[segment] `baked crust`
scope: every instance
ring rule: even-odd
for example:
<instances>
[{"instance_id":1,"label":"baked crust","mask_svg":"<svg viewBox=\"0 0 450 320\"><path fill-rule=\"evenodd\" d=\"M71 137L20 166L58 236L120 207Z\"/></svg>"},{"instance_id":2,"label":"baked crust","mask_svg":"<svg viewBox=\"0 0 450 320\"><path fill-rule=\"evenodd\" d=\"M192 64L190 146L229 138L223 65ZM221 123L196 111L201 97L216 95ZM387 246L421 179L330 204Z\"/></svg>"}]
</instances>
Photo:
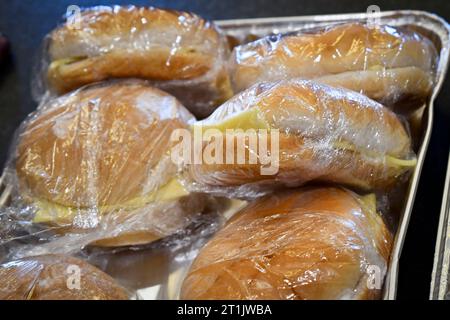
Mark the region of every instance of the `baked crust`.
<instances>
[{"instance_id":1,"label":"baked crust","mask_svg":"<svg viewBox=\"0 0 450 320\"><path fill-rule=\"evenodd\" d=\"M230 98L233 94L225 62L228 58L229 52L225 39L213 24L192 13L146 7L124 6L95 7L82 11L80 21L75 26L69 22L54 30L49 37L49 54L50 62L46 71L46 79L52 93L63 94L92 83L113 79L137 78L151 81L153 85L176 96L196 117L203 118L211 114L215 107Z\"/></svg>"},{"instance_id":2,"label":"baked crust","mask_svg":"<svg viewBox=\"0 0 450 320\"><path fill-rule=\"evenodd\" d=\"M0 265L0 277L2 280L0 287L0 300L128 300L129 296L126 291L113 280L110 276L93 266L79 259L68 256L58 255L41 255L43 256L30 257ZM68 286L74 267L78 267L80 272L80 282L79 288L69 289Z\"/></svg>"},{"instance_id":3,"label":"baked crust","mask_svg":"<svg viewBox=\"0 0 450 320\"><path fill-rule=\"evenodd\" d=\"M80 208L120 205L146 195L157 189L171 179L176 171L175 165L170 160L170 137L173 130L187 127L187 121L193 118L175 98L159 90L142 84L134 83L122 84L116 83L86 88L69 95L51 101L25 122L20 135L16 155L16 168L23 193L34 199L41 199L67 207Z\"/></svg>"},{"instance_id":4,"label":"baked crust","mask_svg":"<svg viewBox=\"0 0 450 320\"><path fill-rule=\"evenodd\" d=\"M379 297L380 290L368 290L366 268L370 265L377 265L384 276L390 252L392 237L378 214L356 195L344 189L331 188L302 189L274 194L255 201L235 215L200 252L184 281L181 292L181 299L206 299L219 300L242 299L304 299L308 300L337 299L373 299Z\"/></svg>"},{"instance_id":5,"label":"baked crust","mask_svg":"<svg viewBox=\"0 0 450 320\"><path fill-rule=\"evenodd\" d=\"M258 82L294 78L313 79L323 77L337 77L327 82L363 93L374 99L379 99L386 103L391 103L410 95L425 97L431 92L433 68L437 58L436 51L431 42L418 34L398 28L388 26L370 27L360 24L351 23L331 27L312 33L305 33L297 35L271 36L235 48L231 60L232 83L236 91L241 91ZM339 75L347 72L366 72L357 76L364 81L353 82L348 79L348 75ZM391 72L389 69L406 68L413 67L420 69L421 73L413 69L404 69L402 73ZM421 89L416 91L415 81L425 84ZM372 71L388 71L384 76L379 72ZM380 90L375 90L372 86L379 81L376 87Z\"/></svg>"}]
</instances>

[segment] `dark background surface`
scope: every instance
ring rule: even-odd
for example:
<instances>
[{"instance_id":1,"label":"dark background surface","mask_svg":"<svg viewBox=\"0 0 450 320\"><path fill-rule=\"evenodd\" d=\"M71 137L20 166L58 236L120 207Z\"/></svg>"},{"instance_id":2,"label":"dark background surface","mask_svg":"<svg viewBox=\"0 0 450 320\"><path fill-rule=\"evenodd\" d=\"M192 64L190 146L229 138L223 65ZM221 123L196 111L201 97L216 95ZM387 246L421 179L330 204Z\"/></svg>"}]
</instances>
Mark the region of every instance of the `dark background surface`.
<instances>
[{"instance_id":1,"label":"dark background surface","mask_svg":"<svg viewBox=\"0 0 450 320\"><path fill-rule=\"evenodd\" d=\"M293 0L204 0L142 1L136 0L116 1L36 0L6 1L0 0L0 31L11 40L11 54L6 64L0 67L0 167L4 164L10 141L15 129L28 113L35 109L36 105L31 99L30 84L32 65L42 39L60 20L69 5L88 6L102 4L125 4L148 5L196 12L207 19L225 19L285 16L364 12L370 4L376 4L383 10L409 9L424 10L437 14L450 21L450 1L415 0L389 1L338 0L334 1L314 0L305 1ZM432 137L427 156L400 264L399 286L398 299L428 299L430 286L437 227L442 196L450 142L450 102L449 81L446 82L435 104L435 117Z\"/></svg>"}]
</instances>

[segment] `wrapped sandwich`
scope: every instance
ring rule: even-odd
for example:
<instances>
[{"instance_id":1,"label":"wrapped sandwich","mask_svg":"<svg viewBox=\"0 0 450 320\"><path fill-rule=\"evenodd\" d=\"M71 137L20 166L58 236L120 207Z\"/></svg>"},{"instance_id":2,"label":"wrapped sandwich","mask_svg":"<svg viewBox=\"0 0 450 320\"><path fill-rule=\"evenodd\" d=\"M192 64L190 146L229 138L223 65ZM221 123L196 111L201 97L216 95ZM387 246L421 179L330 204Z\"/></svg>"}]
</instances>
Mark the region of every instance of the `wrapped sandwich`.
<instances>
[{"instance_id":1,"label":"wrapped sandwich","mask_svg":"<svg viewBox=\"0 0 450 320\"><path fill-rule=\"evenodd\" d=\"M415 165L416 159L411 147L411 141L407 130L400 119L392 112L380 104L355 92L322 84L307 80L286 80L278 82L258 84L248 89L221 106L208 118L195 124L193 128L203 133L202 155L217 145L217 139L208 139L207 130L220 133L224 141L218 148L223 148L223 157L214 161L202 161L187 165L188 180L193 180L192 187L209 191L239 196L258 195L259 191L270 190L280 186L296 186L313 181L338 183L366 190L378 189L385 190L393 186L409 174ZM275 170L264 172L266 166L272 166ZM233 160L229 162L230 153ZM267 158L272 160L267 164ZM237 157L241 153L241 160Z\"/></svg>"},{"instance_id":2,"label":"wrapped sandwich","mask_svg":"<svg viewBox=\"0 0 450 320\"><path fill-rule=\"evenodd\" d=\"M89 243L110 246L118 246L148 243L169 235L187 226L193 217L203 211L206 200L204 196L187 192L176 179L177 168L170 159L170 137L173 130L187 127L193 117L173 96L140 82L126 82L108 83L86 87L65 96L46 102L23 123L19 131L10 166L11 180L17 184L17 201L30 205L34 208L33 223L45 226L57 233L70 235L69 239L60 240L58 250L78 249Z\"/></svg>"},{"instance_id":3,"label":"wrapped sandwich","mask_svg":"<svg viewBox=\"0 0 450 320\"><path fill-rule=\"evenodd\" d=\"M254 201L235 215L222 230L211 239L200 252L190 269L184 281L181 291L181 298L191 300L277 300L375 299L379 298L390 253L392 238L382 219L376 212L375 196L371 195L361 197L345 189L330 187L288 191L268 196Z\"/></svg>"},{"instance_id":4,"label":"wrapped sandwich","mask_svg":"<svg viewBox=\"0 0 450 320\"><path fill-rule=\"evenodd\" d=\"M408 101L408 109L418 105L411 101L422 101L430 95L433 85L433 68L437 61L437 53L431 41L417 33L403 28L383 25L372 27L356 23L333 26L310 32L299 32L283 35L273 35L235 48L231 60L231 76L235 90L241 91L258 82L295 78L313 79L326 84L343 87L361 93L386 105L390 106L402 101Z\"/></svg>"},{"instance_id":5,"label":"wrapped sandwich","mask_svg":"<svg viewBox=\"0 0 450 320\"><path fill-rule=\"evenodd\" d=\"M229 98L232 93L225 64L228 54L228 49L223 37L214 25L194 14L148 7L121 6L107 7L103 6L83 10L77 27L67 22L50 33L48 46L49 64L44 70L50 90L59 94L63 94L87 84L114 78L138 78L153 81L154 85L172 93L197 116L204 117L210 114L214 107Z\"/></svg>"}]
</instances>

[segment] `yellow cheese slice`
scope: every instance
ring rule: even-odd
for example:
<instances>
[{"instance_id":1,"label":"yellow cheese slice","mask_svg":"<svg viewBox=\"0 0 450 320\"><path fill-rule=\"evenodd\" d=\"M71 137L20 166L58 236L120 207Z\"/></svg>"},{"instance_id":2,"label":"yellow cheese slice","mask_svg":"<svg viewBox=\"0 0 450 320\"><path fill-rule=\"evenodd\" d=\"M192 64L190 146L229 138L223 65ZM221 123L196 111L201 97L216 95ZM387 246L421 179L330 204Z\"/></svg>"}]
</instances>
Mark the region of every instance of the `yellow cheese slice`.
<instances>
[{"instance_id":1,"label":"yellow cheese slice","mask_svg":"<svg viewBox=\"0 0 450 320\"><path fill-rule=\"evenodd\" d=\"M188 195L190 193L182 186L178 180L174 178L157 190L141 197L136 198L119 205L107 206L98 207L98 213L102 215L119 208L131 209L138 208L150 203L172 201ZM40 199L35 202L36 207L38 208L33 221L35 223L71 224L76 216L80 211L87 210L87 208L82 208L68 207L45 200Z\"/></svg>"},{"instance_id":2,"label":"yellow cheese slice","mask_svg":"<svg viewBox=\"0 0 450 320\"><path fill-rule=\"evenodd\" d=\"M344 141L337 141L333 143L333 147L343 150L348 150L358 152L374 158L384 159L387 165L393 167L414 167L417 162L417 158L411 159L401 159L394 157L390 155L386 155L368 150L362 150L364 151L359 150L352 144L348 142Z\"/></svg>"},{"instance_id":3,"label":"yellow cheese slice","mask_svg":"<svg viewBox=\"0 0 450 320\"><path fill-rule=\"evenodd\" d=\"M365 209L369 210L374 213L376 212L376 195L373 193L363 196L360 197L360 200L363 205Z\"/></svg>"},{"instance_id":4,"label":"yellow cheese slice","mask_svg":"<svg viewBox=\"0 0 450 320\"><path fill-rule=\"evenodd\" d=\"M56 60L51 63L49 67L49 69L55 69L60 67L66 65L83 60L87 58L86 56L80 56L76 57L66 58Z\"/></svg>"},{"instance_id":5,"label":"yellow cheese slice","mask_svg":"<svg viewBox=\"0 0 450 320\"><path fill-rule=\"evenodd\" d=\"M417 160L416 158L407 160L405 160L386 155L385 158L387 163L391 166L408 167L413 167L417 164Z\"/></svg>"},{"instance_id":6,"label":"yellow cheese slice","mask_svg":"<svg viewBox=\"0 0 450 320\"><path fill-rule=\"evenodd\" d=\"M212 129L217 129L225 133L227 129L240 129L244 130L255 129L255 130L262 129L270 129L270 127L264 119L260 113L258 108L254 107L239 113L224 120L219 122L210 124L202 123L194 124L194 126L201 126L203 130Z\"/></svg>"}]
</instances>

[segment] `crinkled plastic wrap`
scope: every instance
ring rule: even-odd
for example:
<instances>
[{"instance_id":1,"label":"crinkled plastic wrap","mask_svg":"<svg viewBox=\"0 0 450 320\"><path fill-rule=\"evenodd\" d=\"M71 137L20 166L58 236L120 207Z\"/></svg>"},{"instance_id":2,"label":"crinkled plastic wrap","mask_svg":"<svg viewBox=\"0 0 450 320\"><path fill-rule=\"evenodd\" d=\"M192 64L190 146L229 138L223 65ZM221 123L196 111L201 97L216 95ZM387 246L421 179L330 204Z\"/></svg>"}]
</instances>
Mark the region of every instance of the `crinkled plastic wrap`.
<instances>
[{"instance_id":1,"label":"crinkled plastic wrap","mask_svg":"<svg viewBox=\"0 0 450 320\"><path fill-rule=\"evenodd\" d=\"M390 252L392 237L376 211L375 198L371 195L362 197L344 189L330 187L289 191L268 196L254 201L238 213L203 247L190 269L184 281L180 294L182 299L203 299L234 300L238 299L263 300L283 299L290 300L304 299L309 300L338 299L374 299L379 297L383 283Z\"/></svg>"},{"instance_id":2,"label":"crinkled plastic wrap","mask_svg":"<svg viewBox=\"0 0 450 320\"><path fill-rule=\"evenodd\" d=\"M415 166L416 161L407 127L394 113L375 101L355 92L322 84L309 80L294 79L270 83L260 83L242 92L217 109L210 117L194 124L193 128L203 136L202 161L188 163L184 176L190 189L242 197L253 197L282 186L298 186L308 182L326 182L342 184L366 190L387 190L406 178ZM206 161L206 155L215 153L220 155Z\"/></svg>"},{"instance_id":3,"label":"crinkled plastic wrap","mask_svg":"<svg viewBox=\"0 0 450 320\"><path fill-rule=\"evenodd\" d=\"M72 232L63 235L55 233L53 229L26 220L26 214L32 217L35 211L31 207L19 209L15 207L0 210L1 225L0 236L2 240L0 244L0 274L2 274L2 266L10 266L20 263L20 274L35 273L37 268L42 268L41 256L55 255L46 266L60 270L64 266L71 267L58 274L44 272L31 280L15 273L3 278L0 287L0 294L7 294L0 299L22 299L17 288L33 287L47 281L44 293L34 294L26 299L111 299L115 300L125 298L108 291L105 297L101 295L103 291L86 294L85 290L74 295L69 288L63 286L59 279L76 281L73 267L74 263L68 263L69 255L76 257L85 265L90 264L100 269L114 279L109 290L119 287L126 291L128 299L155 299L157 291L149 294L148 290L156 290L167 283L172 274L191 261L195 254L222 224L222 214L228 206L226 201L210 199L202 212L190 217L183 229L176 217L171 218L176 224L176 229L169 229L162 224L170 219L169 215L185 215L193 210L173 203L151 208L153 213L146 216L154 222L146 221L144 217L129 219L120 218L121 226L114 224L94 230L86 230L84 234ZM152 238L134 237L114 237L115 234L123 234L124 229L138 235L137 230L145 231ZM103 276L94 274L94 279L88 278L82 273L82 279L87 282L88 289L94 280L103 281ZM163 231L158 240L155 235L157 230ZM53 290L60 290L59 298L53 294ZM160 299L167 299L167 295L160 295ZM147 240L146 244L139 244L143 240Z\"/></svg>"},{"instance_id":4,"label":"crinkled plastic wrap","mask_svg":"<svg viewBox=\"0 0 450 320\"><path fill-rule=\"evenodd\" d=\"M44 58L41 64L35 85L35 95L39 99L48 89L51 94L62 94L90 83L117 78L137 78L152 81L153 85L173 94L192 112L199 117L206 117L220 104L232 95L231 87L225 65L229 55L229 51L224 37L213 23L206 21L194 14L150 7L121 6L101 6L84 9L79 16L71 17L62 25L51 32L46 40Z\"/></svg>"},{"instance_id":5,"label":"crinkled plastic wrap","mask_svg":"<svg viewBox=\"0 0 450 320\"><path fill-rule=\"evenodd\" d=\"M51 253L74 254L86 246L114 247L143 245L171 235L189 226L196 217L204 212L209 202L209 196L187 192L176 178L177 168L170 158L170 137L173 130L186 127L194 118L174 97L143 82L125 81L88 86L64 96L45 102L25 120L18 131L6 174L8 184L14 186L10 207L2 212L2 244L20 241L21 233L29 239L34 235L37 241L14 247L6 254L12 258Z\"/></svg>"},{"instance_id":6,"label":"crinkled plastic wrap","mask_svg":"<svg viewBox=\"0 0 450 320\"><path fill-rule=\"evenodd\" d=\"M237 91L241 91L258 82L295 78L313 79L326 84L343 87L358 92L389 106L403 102L409 111L418 107L430 94L433 87L434 71L437 61L437 53L431 41L416 32L403 27L394 27L386 25L368 25L356 23L348 23L309 31L272 35L235 48L230 61L230 69L233 87Z\"/></svg>"}]
</instances>

